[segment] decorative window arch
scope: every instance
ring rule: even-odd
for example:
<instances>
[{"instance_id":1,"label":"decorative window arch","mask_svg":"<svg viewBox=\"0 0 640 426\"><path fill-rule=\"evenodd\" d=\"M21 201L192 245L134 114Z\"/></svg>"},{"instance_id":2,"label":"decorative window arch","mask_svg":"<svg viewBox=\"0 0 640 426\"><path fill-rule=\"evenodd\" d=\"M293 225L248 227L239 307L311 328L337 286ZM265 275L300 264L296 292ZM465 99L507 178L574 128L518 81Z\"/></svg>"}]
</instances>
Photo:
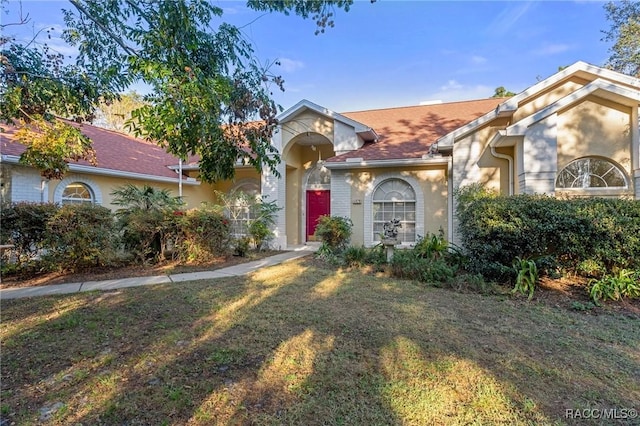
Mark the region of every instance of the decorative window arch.
<instances>
[{"instance_id":1,"label":"decorative window arch","mask_svg":"<svg viewBox=\"0 0 640 426\"><path fill-rule=\"evenodd\" d=\"M597 157L585 157L572 161L559 172L557 177L555 187L561 189L596 189L601 188L624 189L628 188L628 181L626 175L620 167L608 159Z\"/></svg>"},{"instance_id":2,"label":"decorative window arch","mask_svg":"<svg viewBox=\"0 0 640 426\"><path fill-rule=\"evenodd\" d=\"M412 243L416 241L416 192L411 185L404 180L399 178L391 178L383 181L376 186L372 196L372 217L373 241L380 241L383 230L384 224L393 219L398 219L401 224L398 234L399 240L404 243Z\"/></svg>"},{"instance_id":3,"label":"decorative window arch","mask_svg":"<svg viewBox=\"0 0 640 426\"><path fill-rule=\"evenodd\" d=\"M61 199L62 204L70 204L89 203L93 204L95 198L92 191L86 184L79 182L73 182L66 186L63 191Z\"/></svg>"},{"instance_id":4,"label":"decorative window arch","mask_svg":"<svg viewBox=\"0 0 640 426\"><path fill-rule=\"evenodd\" d=\"M62 204L83 203L102 204L102 195L98 185L90 179L86 177L78 175L72 175L66 177L60 181L53 194L54 202Z\"/></svg>"},{"instance_id":5,"label":"decorative window arch","mask_svg":"<svg viewBox=\"0 0 640 426\"><path fill-rule=\"evenodd\" d=\"M306 189L330 189L331 181L331 171L327 168L321 163L320 163L309 170L307 176L307 180Z\"/></svg>"}]
</instances>

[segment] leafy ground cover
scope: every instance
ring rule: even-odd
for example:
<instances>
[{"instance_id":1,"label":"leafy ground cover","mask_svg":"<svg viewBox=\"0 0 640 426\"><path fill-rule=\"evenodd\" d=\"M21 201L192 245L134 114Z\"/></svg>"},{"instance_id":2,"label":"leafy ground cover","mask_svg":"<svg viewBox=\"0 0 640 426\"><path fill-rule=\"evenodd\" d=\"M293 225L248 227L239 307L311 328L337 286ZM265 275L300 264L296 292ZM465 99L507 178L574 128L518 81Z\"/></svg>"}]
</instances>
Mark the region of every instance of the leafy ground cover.
<instances>
[{"instance_id":1,"label":"leafy ground cover","mask_svg":"<svg viewBox=\"0 0 640 426\"><path fill-rule=\"evenodd\" d=\"M1 335L2 345L1 417L3 424L150 424L165 425L256 424L572 424L601 424L603 419L567 419L567 410L636 409L640 400L640 318L627 311L567 308L542 292L531 300L506 294L481 295L431 287L374 273L330 268L311 257L258 271L251 276L62 296L2 301ZM638 424L628 416L603 423Z\"/></svg>"}]
</instances>

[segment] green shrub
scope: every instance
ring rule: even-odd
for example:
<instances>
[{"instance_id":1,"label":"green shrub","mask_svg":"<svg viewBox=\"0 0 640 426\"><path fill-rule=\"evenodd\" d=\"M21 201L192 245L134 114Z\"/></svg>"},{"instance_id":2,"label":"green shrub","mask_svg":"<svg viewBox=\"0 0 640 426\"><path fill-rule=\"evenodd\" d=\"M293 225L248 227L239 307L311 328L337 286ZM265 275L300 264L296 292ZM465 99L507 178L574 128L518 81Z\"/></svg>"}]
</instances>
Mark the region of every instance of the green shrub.
<instances>
[{"instance_id":1,"label":"green shrub","mask_svg":"<svg viewBox=\"0 0 640 426\"><path fill-rule=\"evenodd\" d=\"M29 263L44 247L47 235L47 222L55 215L59 208L56 204L50 203L39 203L19 202L7 207L3 207L0 213L0 241L4 244L10 244L14 245L13 251L16 255L18 264Z\"/></svg>"},{"instance_id":2,"label":"green shrub","mask_svg":"<svg viewBox=\"0 0 640 426\"><path fill-rule=\"evenodd\" d=\"M321 239L321 240L328 250L335 253L337 252L341 252L347 247L350 240L353 224L351 219L343 217L334 217L326 215L322 215L318 220L315 232L315 236Z\"/></svg>"},{"instance_id":3,"label":"green shrub","mask_svg":"<svg viewBox=\"0 0 640 426\"><path fill-rule=\"evenodd\" d=\"M363 246L350 246L345 249L343 255L346 266L362 266L366 264L367 258L367 249Z\"/></svg>"},{"instance_id":4,"label":"green shrub","mask_svg":"<svg viewBox=\"0 0 640 426\"><path fill-rule=\"evenodd\" d=\"M413 249L419 257L435 259L444 257L448 251L448 242L444 237L444 233L441 229L438 235L433 234L429 234L424 237L419 237Z\"/></svg>"},{"instance_id":5,"label":"green shrub","mask_svg":"<svg viewBox=\"0 0 640 426\"><path fill-rule=\"evenodd\" d=\"M620 269L616 274L606 275L599 279L591 279L590 284L589 293L592 300L597 304L601 301L611 300L616 301L625 298L640 298L640 271L635 271L624 269Z\"/></svg>"},{"instance_id":6,"label":"green shrub","mask_svg":"<svg viewBox=\"0 0 640 426\"><path fill-rule=\"evenodd\" d=\"M118 242L116 235L114 218L110 210L105 207L83 203L62 206L49 220L47 224L47 236L46 245L49 250L46 256L47 260L55 263L57 267L63 270L77 271L86 267L108 265L115 259Z\"/></svg>"},{"instance_id":7,"label":"green shrub","mask_svg":"<svg viewBox=\"0 0 640 426\"><path fill-rule=\"evenodd\" d=\"M558 272L568 272L590 274L600 268L607 273L619 268L640 269L640 202L631 200L594 198L560 199L542 195L501 196L475 186L458 189L455 194L458 202L457 213L464 249L469 261L467 268L473 273L482 273L485 277L502 281L510 280L513 276L511 261L516 258L536 259L541 274L554 274Z\"/></svg>"},{"instance_id":8,"label":"green shrub","mask_svg":"<svg viewBox=\"0 0 640 426\"><path fill-rule=\"evenodd\" d=\"M399 278L419 280L418 281L435 285L439 285L449 282L453 279L455 270L442 259L429 259L421 257L413 250L396 250L390 264L392 275Z\"/></svg>"},{"instance_id":9,"label":"green shrub","mask_svg":"<svg viewBox=\"0 0 640 426\"><path fill-rule=\"evenodd\" d=\"M255 220L250 223L248 230L249 234L253 240L257 251L260 251L273 234L267 223L261 220Z\"/></svg>"},{"instance_id":10,"label":"green shrub","mask_svg":"<svg viewBox=\"0 0 640 426\"><path fill-rule=\"evenodd\" d=\"M230 224L228 219L220 212L205 208L188 210L180 224L181 231L177 248L179 252L179 256L183 261L193 262L206 261L212 258L227 254L231 244Z\"/></svg>"},{"instance_id":11,"label":"green shrub","mask_svg":"<svg viewBox=\"0 0 640 426\"><path fill-rule=\"evenodd\" d=\"M110 194L114 196L113 204L121 206L116 213L118 227L125 250L139 261L159 260L168 255L175 254L172 247L178 238L181 219L184 213L180 210L183 203L179 197L172 196L169 190L156 188L146 185L139 187L129 184L117 188Z\"/></svg>"}]
</instances>

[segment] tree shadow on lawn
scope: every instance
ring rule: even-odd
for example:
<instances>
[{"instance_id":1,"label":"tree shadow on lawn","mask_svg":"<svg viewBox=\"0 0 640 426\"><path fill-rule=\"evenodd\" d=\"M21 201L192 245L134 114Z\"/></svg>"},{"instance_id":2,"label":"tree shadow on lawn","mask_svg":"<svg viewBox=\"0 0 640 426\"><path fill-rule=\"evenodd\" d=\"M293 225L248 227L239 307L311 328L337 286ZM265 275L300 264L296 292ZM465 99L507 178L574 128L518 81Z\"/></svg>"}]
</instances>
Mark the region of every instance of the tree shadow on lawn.
<instances>
[{"instance_id":1,"label":"tree shadow on lawn","mask_svg":"<svg viewBox=\"0 0 640 426\"><path fill-rule=\"evenodd\" d=\"M542 306L521 306L509 300L422 287L413 283L320 268L306 260L261 270L249 277L130 289L125 291L3 302L7 323L3 328L2 401L18 419L38 419L40 408L59 403L49 422L63 424L284 424L376 424L525 423L548 424L564 421L565 408L633 408L640 397L639 321L613 316L590 316ZM28 321L27 330L12 329L15 321ZM38 319L29 313L44 306L46 313Z\"/></svg>"}]
</instances>

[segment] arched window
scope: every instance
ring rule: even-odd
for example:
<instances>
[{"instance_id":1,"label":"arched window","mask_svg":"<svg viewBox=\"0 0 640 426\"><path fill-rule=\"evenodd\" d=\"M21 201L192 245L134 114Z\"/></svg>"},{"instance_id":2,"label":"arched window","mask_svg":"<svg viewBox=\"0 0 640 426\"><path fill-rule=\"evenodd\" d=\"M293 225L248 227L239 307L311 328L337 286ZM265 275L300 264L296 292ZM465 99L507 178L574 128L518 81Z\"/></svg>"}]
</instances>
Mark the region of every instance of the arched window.
<instances>
[{"instance_id":1,"label":"arched window","mask_svg":"<svg viewBox=\"0 0 640 426\"><path fill-rule=\"evenodd\" d=\"M316 166L311 169L308 176L307 185L307 189L326 189L330 188L331 180L331 171L324 166Z\"/></svg>"},{"instance_id":2,"label":"arched window","mask_svg":"<svg viewBox=\"0 0 640 426\"><path fill-rule=\"evenodd\" d=\"M556 188L566 189L575 188L583 189L604 188L627 188L627 181L624 172L612 162L605 159L592 157L588 157L575 160L568 164L565 168L560 171L556 180Z\"/></svg>"},{"instance_id":3,"label":"arched window","mask_svg":"<svg viewBox=\"0 0 640 426\"><path fill-rule=\"evenodd\" d=\"M393 219L398 219L402 227L399 229L398 238L403 243L415 242L416 236L416 195L412 187L405 181L397 178L393 178L384 181L377 187L373 193L372 201L373 207L373 241L380 241L384 230L383 228L385 223Z\"/></svg>"},{"instance_id":4,"label":"arched window","mask_svg":"<svg viewBox=\"0 0 640 426\"><path fill-rule=\"evenodd\" d=\"M244 236L248 234L248 227L251 221L257 217L257 203L260 198L260 193L259 184L252 180L237 185L229 194L233 199L232 204L228 206L230 212L228 212L231 228L231 234L237 238Z\"/></svg>"},{"instance_id":5,"label":"arched window","mask_svg":"<svg viewBox=\"0 0 640 426\"><path fill-rule=\"evenodd\" d=\"M86 203L95 203L95 198L93 193L89 186L79 182L74 182L67 185L64 189L62 193L61 202L63 204Z\"/></svg>"}]
</instances>

